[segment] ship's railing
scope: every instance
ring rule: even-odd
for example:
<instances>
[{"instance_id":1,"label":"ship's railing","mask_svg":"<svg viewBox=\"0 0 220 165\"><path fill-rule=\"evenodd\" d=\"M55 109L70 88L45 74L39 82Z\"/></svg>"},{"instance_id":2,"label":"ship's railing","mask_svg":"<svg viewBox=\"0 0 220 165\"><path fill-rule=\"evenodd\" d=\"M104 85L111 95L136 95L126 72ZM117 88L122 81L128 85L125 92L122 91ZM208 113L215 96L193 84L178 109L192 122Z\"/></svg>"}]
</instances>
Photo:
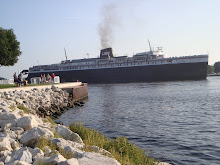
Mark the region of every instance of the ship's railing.
<instances>
[{"instance_id":1,"label":"ship's railing","mask_svg":"<svg viewBox=\"0 0 220 165\"><path fill-rule=\"evenodd\" d=\"M36 84L47 83L60 83L60 77L59 76L55 76L54 78L54 82L51 80L53 79L47 80L41 79L41 77L35 77L31 78L31 84Z\"/></svg>"}]
</instances>

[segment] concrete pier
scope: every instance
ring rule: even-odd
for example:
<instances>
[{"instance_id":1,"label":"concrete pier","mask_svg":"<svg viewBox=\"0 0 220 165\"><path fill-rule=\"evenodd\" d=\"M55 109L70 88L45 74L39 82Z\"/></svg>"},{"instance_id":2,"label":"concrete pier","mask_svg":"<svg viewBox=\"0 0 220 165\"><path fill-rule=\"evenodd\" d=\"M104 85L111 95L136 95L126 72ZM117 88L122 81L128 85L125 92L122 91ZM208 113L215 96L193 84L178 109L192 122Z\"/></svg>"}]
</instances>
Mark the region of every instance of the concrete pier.
<instances>
[{"instance_id":1,"label":"concrete pier","mask_svg":"<svg viewBox=\"0 0 220 165\"><path fill-rule=\"evenodd\" d=\"M72 95L74 101L82 99L88 97L88 88L87 83L82 83L81 85L75 86L71 86L73 87L69 86L64 87L60 88L63 89L63 90L68 92L68 93Z\"/></svg>"},{"instance_id":2,"label":"concrete pier","mask_svg":"<svg viewBox=\"0 0 220 165\"><path fill-rule=\"evenodd\" d=\"M52 86L52 85L58 88L62 89L66 91L70 94L72 95L74 101L79 100L88 97L88 87L86 83L78 82L73 82L71 83L64 83L48 85L42 85L30 86L20 87L8 88L0 89L0 92L17 91L21 91L21 90L25 91L30 90L35 88L40 89L51 88Z\"/></svg>"}]
</instances>

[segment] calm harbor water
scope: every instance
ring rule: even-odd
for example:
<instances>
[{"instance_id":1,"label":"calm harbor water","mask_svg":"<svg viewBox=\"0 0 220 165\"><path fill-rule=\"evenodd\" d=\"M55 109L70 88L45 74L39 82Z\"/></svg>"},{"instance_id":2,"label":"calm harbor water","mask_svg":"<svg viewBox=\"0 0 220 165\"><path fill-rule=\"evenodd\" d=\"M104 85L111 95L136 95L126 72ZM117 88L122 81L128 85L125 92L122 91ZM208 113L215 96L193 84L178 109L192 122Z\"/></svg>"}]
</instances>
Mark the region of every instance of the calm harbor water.
<instances>
[{"instance_id":1,"label":"calm harbor water","mask_svg":"<svg viewBox=\"0 0 220 165\"><path fill-rule=\"evenodd\" d=\"M126 136L131 141L146 151L150 150L150 156L176 165L211 165L220 164L220 77L209 77L205 81L188 81L166 82L144 83L114 84L89 84L89 98L85 105L77 109L73 109L68 111L59 118L66 126L74 121L83 121L85 126L100 130L99 131L112 138L119 136Z\"/></svg>"}]
</instances>

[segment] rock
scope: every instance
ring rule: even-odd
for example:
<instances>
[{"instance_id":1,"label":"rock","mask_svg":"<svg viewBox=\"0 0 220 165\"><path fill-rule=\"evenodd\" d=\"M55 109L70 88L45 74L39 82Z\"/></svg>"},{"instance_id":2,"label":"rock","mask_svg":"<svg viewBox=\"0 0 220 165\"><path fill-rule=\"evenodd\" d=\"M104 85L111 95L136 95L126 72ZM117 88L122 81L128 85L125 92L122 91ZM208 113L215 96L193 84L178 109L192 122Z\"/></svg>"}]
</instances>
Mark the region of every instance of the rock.
<instances>
[{"instance_id":1,"label":"rock","mask_svg":"<svg viewBox=\"0 0 220 165\"><path fill-rule=\"evenodd\" d=\"M47 157L49 157L50 156L52 151L49 147L50 146L46 146L44 147L45 151L44 155Z\"/></svg>"},{"instance_id":2,"label":"rock","mask_svg":"<svg viewBox=\"0 0 220 165\"><path fill-rule=\"evenodd\" d=\"M20 161L16 160L17 161L13 162L13 165L32 165L24 161Z\"/></svg>"},{"instance_id":3,"label":"rock","mask_svg":"<svg viewBox=\"0 0 220 165\"><path fill-rule=\"evenodd\" d=\"M4 151L0 151L0 158L5 157L6 157L6 156L11 154L11 151L5 150Z\"/></svg>"},{"instance_id":4,"label":"rock","mask_svg":"<svg viewBox=\"0 0 220 165\"><path fill-rule=\"evenodd\" d=\"M0 151L5 151L6 150L11 151L14 149L11 148L11 144L8 137L0 137Z\"/></svg>"},{"instance_id":5,"label":"rock","mask_svg":"<svg viewBox=\"0 0 220 165\"><path fill-rule=\"evenodd\" d=\"M11 119L5 120L1 120L0 118L0 127L3 128L8 124L10 124L12 126L16 126L16 119L13 119L9 120Z\"/></svg>"},{"instance_id":6,"label":"rock","mask_svg":"<svg viewBox=\"0 0 220 165\"><path fill-rule=\"evenodd\" d=\"M28 130L34 127L38 126L38 124L34 116L30 115L29 116L25 116L18 119L17 122L17 127L20 127L24 129L24 130Z\"/></svg>"},{"instance_id":7,"label":"rock","mask_svg":"<svg viewBox=\"0 0 220 165\"><path fill-rule=\"evenodd\" d=\"M90 152L86 152L86 154L85 152L82 158L78 158L79 164L82 165L97 165L95 164L100 165L98 164L103 165L120 165L120 164L116 159L107 157L107 156L102 155L99 153Z\"/></svg>"},{"instance_id":8,"label":"rock","mask_svg":"<svg viewBox=\"0 0 220 165\"><path fill-rule=\"evenodd\" d=\"M9 129L5 129L4 132L5 134L9 135L10 138L15 139L17 138L17 134L13 131Z\"/></svg>"},{"instance_id":9,"label":"rock","mask_svg":"<svg viewBox=\"0 0 220 165\"><path fill-rule=\"evenodd\" d=\"M65 150L66 153L71 152L73 153L73 157L75 158L82 157L84 153L85 152L81 150L79 150L83 148L84 144L74 142L60 138L56 138L51 141L56 145L56 146L61 148Z\"/></svg>"},{"instance_id":10,"label":"rock","mask_svg":"<svg viewBox=\"0 0 220 165\"><path fill-rule=\"evenodd\" d=\"M19 161L24 161L31 164L32 162L32 155L28 149L27 147L22 147L24 148L21 148L13 152L11 156L12 156L12 160L10 162L18 160Z\"/></svg>"},{"instance_id":11,"label":"rock","mask_svg":"<svg viewBox=\"0 0 220 165\"><path fill-rule=\"evenodd\" d=\"M90 150L91 148L91 151L94 151L103 155L105 155L109 157L113 157L111 153L108 151L98 147L99 146L91 146Z\"/></svg>"},{"instance_id":12,"label":"rock","mask_svg":"<svg viewBox=\"0 0 220 165\"><path fill-rule=\"evenodd\" d=\"M53 85L51 87L52 91L57 92L61 91L56 87Z\"/></svg>"},{"instance_id":13,"label":"rock","mask_svg":"<svg viewBox=\"0 0 220 165\"><path fill-rule=\"evenodd\" d=\"M24 133L21 137L20 142L26 146L33 147L35 147L35 145L38 139L42 136L43 136L48 139L52 139L54 137L53 133L49 130L45 128L41 128L35 127L30 130Z\"/></svg>"},{"instance_id":14,"label":"rock","mask_svg":"<svg viewBox=\"0 0 220 165\"><path fill-rule=\"evenodd\" d=\"M15 140L11 141L11 146L13 150L17 148L20 148L19 144L15 141L13 141Z\"/></svg>"},{"instance_id":15,"label":"rock","mask_svg":"<svg viewBox=\"0 0 220 165\"><path fill-rule=\"evenodd\" d=\"M83 142L80 136L76 133L74 133L65 126L60 125L56 127L55 130L58 134L62 136L64 139L74 141L72 142L82 143L83 143Z\"/></svg>"},{"instance_id":16,"label":"rock","mask_svg":"<svg viewBox=\"0 0 220 165\"><path fill-rule=\"evenodd\" d=\"M61 161L63 162L58 163L58 165L79 165L79 163L77 159L76 158L72 158L65 161Z\"/></svg>"},{"instance_id":17,"label":"rock","mask_svg":"<svg viewBox=\"0 0 220 165\"><path fill-rule=\"evenodd\" d=\"M18 112L17 112L20 116L24 116L24 111L22 110L18 110Z\"/></svg>"},{"instance_id":18,"label":"rock","mask_svg":"<svg viewBox=\"0 0 220 165\"><path fill-rule=\"evenodd\" d=\"M56 165L61 162L63 161L67 161L66 160L63 156L59 154L56 154L52 156L44 162L47 164L52 165Z\"/></svg>"},{"instance_id":19,"label":"rock","mask_svg":"<svg viewBox=\"0 0 220 165\"><path fill-rule=\"evenodd\" d=\"M82 149L84 146L84 144L71 141L70 140L66 140L61 138L55 138L51 141L55 144L57 145L55 146L58 146L62 148L64 148L68 146L74 147L75 148Z\"/></svg>"},{"instance_id":20,"label":"rock","mask_svg":"<svg viewBox=\"0 0 220 165\"><path fill-rule=\"evenodd\" d=\"M11 127L10 129L16 133L18 135L22 134L24 131L24 129L20 127Z\"/></svg>"},{"instance_id":21,"label":"rock","mask_svg":"<svg viewBox=\"0 0 220 165\"><path fill-rule=\"evenodd\" d=\"M35 149L30 149L31 155L32 153L32 158L34 159L44 156L44 153L41 149L37 148L33 148Z\"/></svg>"},{"instance_id":22,"label":"rock","mask_svg":"<svg viewBox=\"0 0 220 165\"><path fill-rule=\"evenodd\" d=\"M170 164L165 162L162 162L158 163L158 165L172 165Z\"/></svg>"},{"instance_id":23,"label":"rock","mask_svg":"<svg viewBox=\"0 0 220 165\"><path fill-rule=\"evenodd\" d=\"M33 164L34 165L41 165L46 164L46 161L50 158L48 157L39 157L41 158L36 158Z\"/></svg>"},{"instance_id":24,"label":"rock","mask_svg":"<svg viewBox=\"0 0 220 165\"><path fill-rule=\"evenodd\" d=\"M1 102L0 105L2 106L6 106L8 105L4 102Z\"/></svg>"},{"instance_id":25,"label":"rock","mask_svg":"<svg viewBox=\"0 0 220 165\"><path fill-rule=\"evenodd\" d=\"M11 160L11 156L7 155L4 159L4 163L9 163Z\"/></svg>"},{"instance_id":26,"label":"rock","mask_svg":"<svg viewBox=\"0 0 220 165\"><path fill-rule=\"evenodd\" d=\"M15 113L6 112L4 113L0 113L0 120L11 120L20 118L20 115L19 115Z\"/></svg>"}]
</instances>

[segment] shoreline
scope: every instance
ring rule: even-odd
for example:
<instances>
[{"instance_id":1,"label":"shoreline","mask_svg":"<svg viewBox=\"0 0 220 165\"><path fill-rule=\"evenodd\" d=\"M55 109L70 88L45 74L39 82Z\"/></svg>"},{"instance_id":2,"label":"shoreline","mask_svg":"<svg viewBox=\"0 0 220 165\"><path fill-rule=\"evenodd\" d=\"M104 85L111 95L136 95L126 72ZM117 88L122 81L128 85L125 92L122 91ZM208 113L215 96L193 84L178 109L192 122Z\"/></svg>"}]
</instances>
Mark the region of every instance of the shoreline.
<instances>
[{"instance_id":1,"label":"shoreline","mask_svg":"<svg viewBox=\"0 0 220 165\"><path fill-rule=\"evenodd\" d=\"M60 116L63 112L69 108L74 107L74 102L69 93L53 85L40 87L40 86L18 88L0 89L0 128L1 126L0 135L0 164L37 164L41 163L56 164L77 164L84 165L93 163L94 164L120 164L115 158L103 155L103 149L96 146L98 149L94 152L85 152L83 149L85 145L82 139L78 134L71 131L68 127L55 123L49 118L46 116ZM42 141L49 142L45 147ZM161 161L160 165L165 164ZM61 84L58 86L62 86L65 84ZM108 152L105 149L104 152ZM42 142L42 144L38 143Z\"/></svg>"}]
</instances>

